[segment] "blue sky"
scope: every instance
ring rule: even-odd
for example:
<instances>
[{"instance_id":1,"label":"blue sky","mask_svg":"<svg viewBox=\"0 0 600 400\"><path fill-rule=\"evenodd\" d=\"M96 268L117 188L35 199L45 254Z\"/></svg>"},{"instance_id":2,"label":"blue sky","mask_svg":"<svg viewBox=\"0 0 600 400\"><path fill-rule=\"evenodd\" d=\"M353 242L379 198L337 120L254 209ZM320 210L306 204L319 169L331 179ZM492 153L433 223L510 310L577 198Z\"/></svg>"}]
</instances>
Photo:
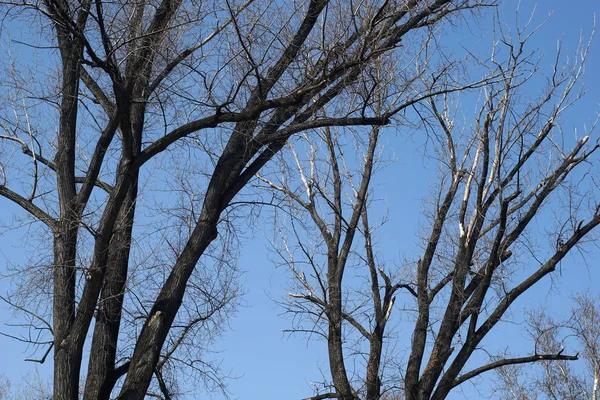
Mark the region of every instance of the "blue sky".
<instances>
[{"instance_id":1,"label":"blue sky","mask_svg":"<svg viewBox=\"0 0 600 400\"><path fill-rule=\"evenodd\" d=\"M269 258L268 244L261 232L256 232L253 237L243 240L239 264L244 273L242 279L246 293L237 314L230 322L230 328L216 344L214 358L222 360L221 368L235 378L228 382L232 397L243 399L299 399L312 394L310 382L321 380L321 371L327 374L325 343L287 335L282 332L291 326L291 322L280 314L284 311L272 300L285 295L284 287L288 277L284 269L274 267ZM388 208L390 220L378 234L379 247L388 263L400 263L403 256L416 254L418 250L415 233L423 217L421 212L423 199L427 197L429 187L435 183L435 166L422 156L424 142L417 136L391 130L384 135L385 146L394 150L398 161L377 175L375 185L378 195L384 198ZM531 48L538 48L546 55L548 67L556 50L557 40L562 39L565 54L573 54L581 34L586 38L590 35L594 22L594 14L600 11L600 4L595 0L569 2L553 0L540 2L522 1L520 5L520 19L524 19L535 9L535 20L541 22L552 12L548 20L531 42ZM566 300L571 294L588 288L596 294L600 272L596 267L600 258L599 251L593 250L589 255L589 268L582 264L580 259L569 258L563 262L563 274L556 274L555 285L552 289L548 281L520 301L515 308L546 306L558 312L567 313L569 306ZM576 129L581 131L584 124L592 121L600 107L600 77L593 72L600 71L600 39L593 42L587 64L586 85L590 91L562 123L567 135ZM0 346L2 357L0 372L16 383L33 368L38 368L42 377L51 375L51 366L28 363L23 360L31 355L31 350L10 339L0 336ZM483 17L477 26L454 31L452 37L468 46L478 42L477 49L484 53L491 43L491 25L489 17ZM22 231L4 233L0 238L0 269L4 270L8 262L18 262L24 259L21 248ZM508 323L501 326L489 339L490 343L502 347L501 343L509 341L514 346L522 346L524 352L529 351L517 325ZM449 399L478 399L482 397L472 385L466 384L462 391L456 390ZM501 16L509 25L513 24L517 1L503 1ZM9 222L18 211L5 201L0 200L0 220L4 223ZM13 322L9 309L2 307L0 322ZM410 339L410 331L399 332L400 346L407 345ZM485 377L478 381L479 388L483 389L490 383ZM0 292L6 291L6 282L0 282ZM519 313L515 312L515 321L519 320Z\"/></svg>"}]
</instances>

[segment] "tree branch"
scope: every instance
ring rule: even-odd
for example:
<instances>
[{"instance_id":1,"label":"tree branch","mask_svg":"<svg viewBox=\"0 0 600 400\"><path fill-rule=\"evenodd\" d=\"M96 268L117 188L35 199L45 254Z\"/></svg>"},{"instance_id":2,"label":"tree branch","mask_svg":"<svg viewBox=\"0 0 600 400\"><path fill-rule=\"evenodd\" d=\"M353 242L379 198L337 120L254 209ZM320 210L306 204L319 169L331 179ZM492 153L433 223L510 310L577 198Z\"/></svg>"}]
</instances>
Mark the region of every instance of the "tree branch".
<instances>
[{"instance_id":1,"label":"tree branch","mask_svg":"<svg viewBox=\"0 0 600 400\"><path fill-rule=\"evenodd\" d=\"M571 360L569 361L578 360L578 354L572 356L559 354L538 354L526 357L507 359L502 359L491 363L468 372L458 377L452 384L453 388L481 374L504 366L536 362L547 360Z\"/></svg>"},{"instance_id":2,"label":"tree branch","mask_svg":"<svg viewBox=\"0 0 600 400\"><path fill-rule=\"evenodd\" d=\"M53 231L57 228L57 221L44 211L38 207L31 201L4 186L5 185L0 185L0 195L12 201L18 205L38 219L46 225Z\"/></svg>"}]
</instances>

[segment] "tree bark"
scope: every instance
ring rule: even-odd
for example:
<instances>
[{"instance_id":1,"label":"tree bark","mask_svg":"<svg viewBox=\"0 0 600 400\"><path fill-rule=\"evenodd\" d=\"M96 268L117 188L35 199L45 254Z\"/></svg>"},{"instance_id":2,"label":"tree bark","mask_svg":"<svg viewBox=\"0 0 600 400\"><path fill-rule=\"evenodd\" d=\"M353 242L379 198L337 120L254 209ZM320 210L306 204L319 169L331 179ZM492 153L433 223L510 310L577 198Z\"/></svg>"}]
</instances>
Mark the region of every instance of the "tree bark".
<instances>
[{"instance_id":1,"label":"tree bark","mask_svg":"<svg viewBox=\"0 0 600 400\"><path fill-rule=\"evenodd\" d=\"M381 380L379 376L383 341L382 329L378 324L371 335L369 356L366 373L366 392L367 390L366 400L379 400L381 393Z\"/></svg>"},{"instance_id":2,"label":"tree bark","mask_svg":"<svg viewBox=\"0 0 600 400\"><path fill-rule=\"evenodd\" d=\"M333 383L338 394L338 399L343 400L355 400L356 398L353 393L348 379L344 361L343 348L342 315L342 299L341 284L334 284L330 278L329 294L330 300L328 315L329 320L328 329L328 350L330 370L332 377Z\"/></svg>"},{"instance_id":3,"label":"tree bark","mask_svg":"<svg viewBox=\"0 0 600 400\"><path fill-rule=\"evenodd\" d=\"M54 399L61 400L76 400L78 396L78 389L81 359L74 358L73 348L67 338L73 324L75 315L75 284L76 280L75 267L77 228L69 227L56 234L54 242L54 290L53 307L54 353Z\"/></svg>"},{"instance_id":4,"label":"tree bark","mask_svg":"<svg viewBox=\"0 0 600 400\"><path fill-rule=\"evenodd\" d=\"M70 39L68 30L57 23L56 28L62 60L62 82L59 129L55 159L57 178L57 186L60 208L60 219L54 242L54 297L53 301L54 357L54 400L77 400L78 391L81 357L68 339L75 317L76 254L80 211L76 201L75 170L75 157L80 63L82 51L81 45Z\"/></svg>"},{"instance_id":5,"label":"tree bark","mask_svg":"<svg viewBox=\"0 0 600 400\"><path fill-rule=\"evenodd\" d=\"M129 258L135 210L135 202L137 194L137 177L136 183L132 186L122 207L118 219L119 227L113 236L109 251L107 266L97 313L92 343L91 352L94 356L90 358L89 363L84 398L88 399L108 400L117 378L115 368L116 355L123 303L129 263Z\"/></svg>"}]
</instances>

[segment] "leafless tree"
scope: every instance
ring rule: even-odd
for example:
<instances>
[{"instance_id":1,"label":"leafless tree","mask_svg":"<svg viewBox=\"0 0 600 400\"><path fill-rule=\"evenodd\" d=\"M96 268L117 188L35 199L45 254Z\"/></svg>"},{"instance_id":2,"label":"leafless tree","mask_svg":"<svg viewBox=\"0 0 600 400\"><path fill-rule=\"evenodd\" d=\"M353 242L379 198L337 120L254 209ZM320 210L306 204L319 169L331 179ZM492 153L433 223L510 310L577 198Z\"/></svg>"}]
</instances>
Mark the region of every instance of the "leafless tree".
<instances>
[{"instance_id":1,"label":"leafless tree","mask_svg":"<svg viewBox=\"0 0 600 400\"><path fill-rule=\"evenodd\" d=\"M331 378L323 385L331 390L316 395L311 399L404 398L408 400L444 399L457 386L496 368L536 362L558 365L578 357L551 346L533 348L530 355L491 358L488 363L472 369L467 363L483 345L483 341L520 296L548 276L571 251L590 239L600 222L600 204L593 166L600 143L593 135L593 123L581 137L572 137L560 129L561 116L584 94L580 81L589 45L582 42L574 61L565 60L559 52L548 75L543 72L535 52L527 50L527 41L536 30L527 25L512 34L500 25L490 59L480 61L490 76L480 93L472 124L463 124L456 115L461 103L451 92L432 97L414 107L429 138L429 160L438 164L439 184L431 199L421 255L403 272L379 264L368 214L374 190L369 185L378 153L379 126L356 135L356 141L349 143L350 134L324 127L318 137L307 137L281 156L283 166L278 174L263 175L261 179L289 204L285 212L278 211L277 239L273 244L281 264L289 266L295 283L285 307L294 317L293 331L323 337L328 343ZM382 360L395 355L383 352L385 345L402 346L385 337L397 295L414 302L414 325L406 362L396 361L403 372L394 378L384 371ZM550 232L545 239L549 244L539 244L541 225ZM438 83L436 77L420 76L425 85ZM358 147L361 160L352 159Z\"/></svg>"},{"instance_id":2,"label":"leafless tree","mask_svg":"<svg viewBox=\"0 0 600 400\"><path fill-rule=\"evenodd\" d=\"M542 361L536 369L526 371L517 366L501 368L497 371L498 383L498 392L503 398L528 400L537 399L598 399L600 380L600 316L598 306L598 298L586 293L575 297L570 317L565 321L560 321L558 317L550 315L547 310L531 311L527 317L528 333L536 344L536 353L560 353L566 350L577 351L580 359L578 362L556 361ZM525 377L528 383L522 382Z\"/></svg>"},{"instance_id":3,"label":"leafless tree","mask_svg":"<svg viewBox=\"0 0 600 400\"><path fill-rule=\"evenodd\" d=\"M211 274L226 270L229 251L230 202L294 134L321 127L388 124L396 113L416 102L447 90L446 85L434 86L382 114L375 111L369 93L384 81L373 74L373 63L386 54L411 55L428 45L429 27L483 4L477 0L396 0L353 2L314 0L303 2L250 1L131 1L71 0L18 1L6 0L0 3L4 35L12 35L15 24L26 23L32 31L16 41L27 43L27 58L3 57L5 70L1 122L0 196L22 208L33 220L33 230L42 244L53 242L29 271L29 289L6 298L51 335L54 370L54 399L76 399L83 376L85 399L107 399L120 386L119 399L143 399L152 383L163 398L172 397L163 372L172 361L202 370L201 358L177 356L180 345L203 346L208 339L203 335L228 314L236 292L226 272L215 280ZM169 210L158 226L139 211L147 198L175 187L180 196L158 198L154 209ZM149 234L154 226L168 228L164 236ZM21 289L26 278L24 274L12 276ZM84 352L90 362L82 375Z\"/></svg>"},{"instance_id":4,"label":"leafless tree","mask_svg":"<svg viewBox=\"0 0 600 400\"><path fill-rule=\"evenodd\" d=\"M337 397L343 399L355 398L349 375L345 365L349 361L344 358L343 320L349 323L363 335L369 346L369 357L365 381L365 390L370 399L379 395L380 387L379 373L386 323L393 304L393 295L400 285L393 285L383 270L379 271L374 259L368 225L366 202L372 170L375 162L380 127L374 127L370 132L364 157L362 174L357 177L344 164L352 161L343 159L344 147L340 145L340 139L330 128L324 128L321 133L324 150L319 148L306 136L310 149L308 160L301 160L295 149L290 150L303 183L294 188L286 177L294 166L286 165L279 183L261 177L268 185L293 201L290 212L291 218L281 218L280 233L293 233L291 240L284 234L278 248L279 253L284 262L288 263L298 285L297 291L289 294L292 300L287 311L303 316L308 315L315 326L304 328L302 324L293 330L320 335L327 339L329 363L335 392L317 398ZM355 314L365 308L366 304L351 304L342 284L342 280L351 255L354 237L361 228L361 220L365 236L365 262L369 269L372 286L372 324L367 325L355 318ZM318 230L301 231L309 222L300 216L301 211L308 215ZM382 294L378 281L380 272L386 279Z\"/></svg>"},{"instance_id":5,"label":"leafless tree","mask_svg":"<svg viewBox=\"0 0 600 400\"><path fill-rule=\"evenodd\" d=\"M14 383L4 376L0 376L0 400L16 400L24 398L28 398L44 400L52 400L52 391L50 383L49 381L42 378L37 370L30 372L19 381Z\"/></svg>"}]
</instances>

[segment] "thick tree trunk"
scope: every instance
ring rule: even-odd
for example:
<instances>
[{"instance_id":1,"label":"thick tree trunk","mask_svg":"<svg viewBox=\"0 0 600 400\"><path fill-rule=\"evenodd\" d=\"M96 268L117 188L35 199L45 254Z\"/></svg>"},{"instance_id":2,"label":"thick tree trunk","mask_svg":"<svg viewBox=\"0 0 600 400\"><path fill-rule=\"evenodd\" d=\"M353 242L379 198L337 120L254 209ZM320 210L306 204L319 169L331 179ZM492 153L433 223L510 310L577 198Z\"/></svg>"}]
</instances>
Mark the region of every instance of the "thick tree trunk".
<instances>
[{"instance_id":1,"label":"thick tree trunk","mask_svg":"<svg viewBox=\"0 0 600 400\"><path fill-rule=\"evenodd\" d=\"M345 365L343 352L342 311L342 302L341 285L336 284L332 284L330 279L329 296L330 296L329 315L328 340L328 350L330 370L335 388L338 395L338 399L343 400L356 400L348 379Z\"/></svg>"},{"instance_id":2,"label":"thick tree trunk","mask_svg":"<svg viewBox=\"0 0 600 400\"><path fill-rule=\"evenodd\" d=\"M118 216L118 227L112 238L108 258L107 267L97 312L89 363L84 398L88 399L108 400L118 377L115 374L115 363L125 287L128 272L131 237L135 212L135 201L137 194L137 182L130 190Z\"/></svg>"},{"instance_id":3,"label":"thick tree trunk","mask_svg":"<svg viewBox=\"0 0 600 400\"><path fill-rule=\"evenodd\" d=\"M129 267L129 261L135 212L135 208L138 190L139 169L135 169L130 179L131 185L121 206L117 217L116 228L110 243L106 269L97 311L86 384L84 398L103 400L108 400L118 378L116 370L116 356L125 289ZM127 123L135 133L132 145L133 156L139 155L141 148L141 141L143 129L145 104L137 104L132 107L131 113L132 117Z\"/></svg>"},{"instance_id":4,"label":"thick tree trunk","mask_svg":"<svg viewBox=\"0 0 600 400\"><path fill-rule=\"evenodd\" d=\"M53 306L54 352L54 400L77 400L78 391L81 357L69 339L75 317L76 255L79 223L79 214L76 202L75 173L75 141L76 135L79 56L64 48L69 45L64 40L60 40L63 59L63 77L58 146L55 161L57 176L57 186L60 208L60 225L55 233L54 246L54 291Z\"/></svg>"},{"instance_id":5,"label":"thick tree trunk","mask_svg":"<svg viewBox=\"0 0 600 400\"><path fill-rule=\"evenodd\" d=\"M75 290L76 278L75 267L77 227L60 230L55 236L54 245L54 288L53 311L54 347L54 400L76 400L78 396L78 389L81 359L76 357L71 344L67 339L74 321L75 311Z\"/></svg>"},{"instance_id":6,"label":"thick tree trunk","mask_svg":"<svg viewBox=\"0 0 600 400\"><path fill-rule=\"evenodd\" d=\"M382 328L378 325L372 334L370 342L370 352L367 365L366 380L366 389L367 391L366 400L379 400L380 396L381 384L380 375L379 377L382 350L383 336Z\"/></svg>"},{"instance_id":7,"label":"thick tree trunk","mask_svg":"<svg viewBox=\"0 0 600 400\"><path fill-rule=\"evenodd\" d=\"M423 273L419 272L419 285L418 306L419 314L414 328L411 346L411 351L405 375L405 394L406 400L417 400L419 391L419 377L426 344L428 323L429 321L429 303L427 291L425 290L427 283L426 277Z\"/></svg>"},{"instance_id":8,"label":"thick tree trunk","mask_svg":"<svg viewBox=\"0 0 600 400\"><path fill-rule=\"evenodd\" d=\"M69 346L62 345L58 349L55 345L54 366L54 391L53 400L78 400L79 379L81 360L77 358Z\"/></svg>"}]
</instances>

